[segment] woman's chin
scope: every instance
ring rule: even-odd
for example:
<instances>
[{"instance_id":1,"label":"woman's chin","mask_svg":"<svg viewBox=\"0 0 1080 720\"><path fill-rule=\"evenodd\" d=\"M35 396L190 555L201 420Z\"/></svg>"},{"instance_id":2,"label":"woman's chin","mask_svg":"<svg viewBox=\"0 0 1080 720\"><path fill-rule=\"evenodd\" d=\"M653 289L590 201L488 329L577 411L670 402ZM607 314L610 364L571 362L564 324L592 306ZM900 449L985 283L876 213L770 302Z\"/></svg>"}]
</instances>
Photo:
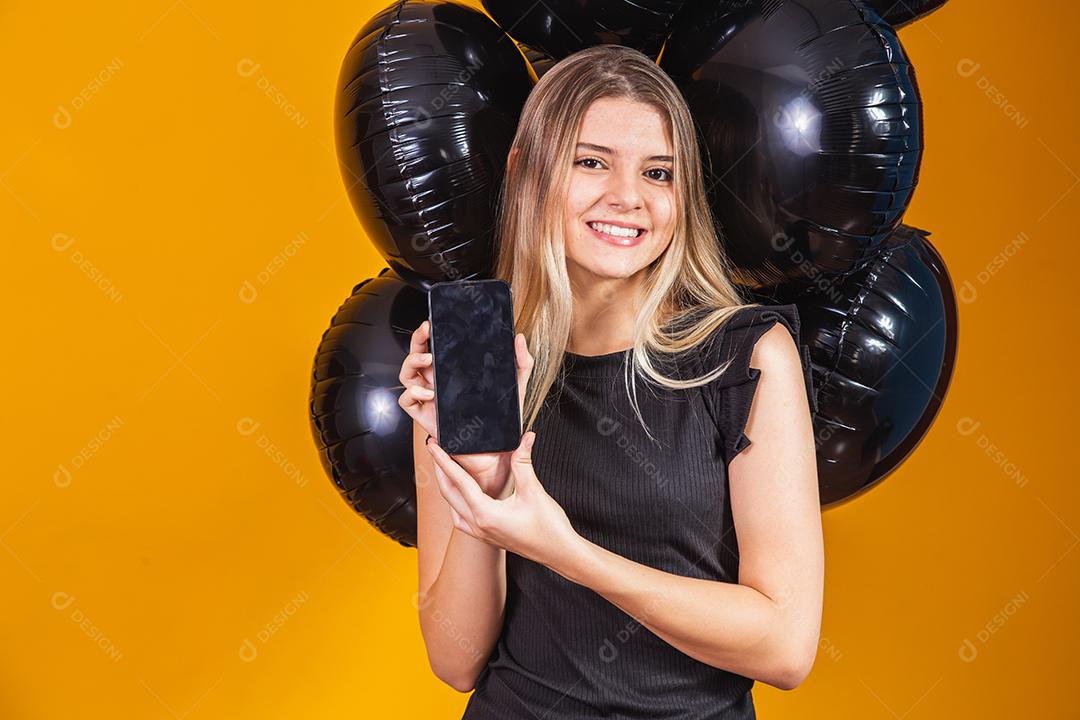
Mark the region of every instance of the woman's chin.
<instances>
[{"instance_id":1,"label":"woman's chin","mask_svg":"<svg viewBox=\"0 0 1080 720\"><path fill-rule=\"evenodd\" d=\"M579 265L578 267L582 274L589 276L592 282L628 280L632 278L645 268L644 264L640 267L632 266L628 266L624 264L602 265L591 264L593 265Z\"/></svg>"}]
</instances>

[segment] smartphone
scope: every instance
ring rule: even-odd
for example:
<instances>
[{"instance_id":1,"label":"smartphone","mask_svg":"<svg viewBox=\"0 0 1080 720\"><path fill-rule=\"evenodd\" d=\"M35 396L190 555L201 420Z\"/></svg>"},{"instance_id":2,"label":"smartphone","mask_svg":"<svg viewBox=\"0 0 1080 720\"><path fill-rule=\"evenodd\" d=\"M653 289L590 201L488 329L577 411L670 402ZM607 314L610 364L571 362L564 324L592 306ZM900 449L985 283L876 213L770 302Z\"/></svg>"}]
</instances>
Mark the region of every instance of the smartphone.
<instances>
[{"instance_id":1,"label":"smartphone","mask_svg":"<svg viewBox=\"0 0 1080 720\"><path fill-rule=\"evenodd\" d=\"M518 392L512 293L508 283L498 279L438 282L432 285L428 294L430 329L429 350L432 354L438 441L449 454L470 454L514 451L519 444L521 436L520 400Z\"/></svg>"}]
</instances>

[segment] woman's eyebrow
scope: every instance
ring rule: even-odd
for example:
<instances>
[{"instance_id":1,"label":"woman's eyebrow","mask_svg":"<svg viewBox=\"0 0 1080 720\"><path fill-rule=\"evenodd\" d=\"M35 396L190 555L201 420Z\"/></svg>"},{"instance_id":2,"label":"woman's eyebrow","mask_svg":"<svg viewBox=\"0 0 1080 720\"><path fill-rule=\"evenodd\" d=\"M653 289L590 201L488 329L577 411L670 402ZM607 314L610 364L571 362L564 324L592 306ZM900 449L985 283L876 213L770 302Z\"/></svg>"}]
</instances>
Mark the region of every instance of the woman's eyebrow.
<instances>
[{"instance_id":1,"label":"woman's eyebrow","mask_svg":"<svg viewBox=\"0 0 1080 720\"><path fill-rule=\"evenodd\" d=\"M610 154L616 154L612 149L605 146L589 143L581 142L576 144L578 149L588 149L596 152ZM646 159L652 161L673 162L673 157L669 155L653 155Z\"/></svg>"}]
</instances>

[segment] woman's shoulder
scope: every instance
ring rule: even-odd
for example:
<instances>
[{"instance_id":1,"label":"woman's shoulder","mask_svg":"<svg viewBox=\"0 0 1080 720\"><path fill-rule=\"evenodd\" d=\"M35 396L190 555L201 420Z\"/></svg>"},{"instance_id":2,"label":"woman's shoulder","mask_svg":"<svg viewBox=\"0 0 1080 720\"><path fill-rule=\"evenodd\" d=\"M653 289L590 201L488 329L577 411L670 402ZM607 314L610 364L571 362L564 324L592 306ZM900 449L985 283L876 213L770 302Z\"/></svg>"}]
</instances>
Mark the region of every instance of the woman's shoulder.
<instances>
[{"instance_id":1,"label":"woman's shoulder","mask_svg":"<svg viewBox=\"0 0 1080 720\"><path fill-rule=\"evenodd\" d=\"M734 306L694 349L688 356L680 355L679 362L683 367L682 377L687 371L699 376L712 372L721 365L727 365L727 369L708 384L714 390L742 385L756 381L761 371L751 366L751 360L755 348L766 334L777 325L783 327L792 339L799 353L804 371L809 378L811 367L809 348L801 339L802 332L801 319L797 305L790 304ZM682 322L673 326L679 328L710 323L710 316L719 313L719 307L701 306L683 316Z\"/></svg>"},{"instance_id":2,"label":"woman's shoulder","mask_svg":"<svg viewBox=\"0 0 1080 720\"><path fill-rule=\"evenodd\" d=\"M725 440L727 460L732 458L750 444L745 429L762 370L750 364L755 347L766 334L778 325L783 327L791 337L797 349L811 416L815 415L818 408L809 346L801 340L801 319L797 307L793 304L740 307L713 335L706 349L706 370L710 372L723 363L729 362L727 369L705 389L717 412L717 421ZM777 347L782 352L786 349Z\"/></svg>"},{"instance_id":3,"label":"woman's shoulder","mask_svg":"<svg viewBox=\"0 0 1080 720\"><path fill-rule=\"evenodd\" d=\"M711 369L720 364L730 362L729 369L717 379L719 387L727 387L754 381L759 373L750 364L754 349L765 335L777 325L783 327L791 337L803 360L809 365L808 347L801 342L801 321L797 307L793 304L774 305L751 305L737 307L712 334L702 350Z\"/></svg>"},{"instance_id":4,"label":"woman's shoulder","mask_svg":"<svg viewBox=\"0 0 1080 720\"><path fill-rule=\"evenodd\" d=\"M754 347L762 336L775 325L779 324L786 328L798 346L801 331L799 312L794 304L779 305L751 305L735 306L723 314L722 318L694 350L695 365L702 364L706 371L711 371L719 364L731 360L733 367L738 366L742 371L727 374L723 381L724 385L742 383L750 378L746 370ZM682 321L672 326L677 329L713 323L710 318L721 315L721 308L710 306L699 306L683 316Z\"/></svg>"}]
</instances>

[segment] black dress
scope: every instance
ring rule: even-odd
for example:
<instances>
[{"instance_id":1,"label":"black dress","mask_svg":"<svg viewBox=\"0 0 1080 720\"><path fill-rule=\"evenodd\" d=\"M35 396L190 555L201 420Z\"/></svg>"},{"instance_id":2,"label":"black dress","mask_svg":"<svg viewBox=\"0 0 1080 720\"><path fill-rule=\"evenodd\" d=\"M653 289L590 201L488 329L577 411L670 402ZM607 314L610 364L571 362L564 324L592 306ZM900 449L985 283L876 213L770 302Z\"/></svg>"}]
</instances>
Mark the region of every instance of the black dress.
<instances>
[{"instance_id":1,"label":"black dress","mask_svg":"<svg viewBox=\"0 0 1080 720\"><path fill-rule=\"evenodd\" d=\"M812 412L816 409L808 348L799 342L799 318L794 304L742 309L692 357L664 367L668 374L691 378L735 358L726 373L708 385L688 390L668 390L637 377L638 407L660 447L647 437L628 400L623 369L629 350L597 356L566 354L564 388L554 385L537 418L533 463L543 487L565 510L575 530L586 539L631 560L677 575L737 583L739 557L728 492L726 463L751 442L743 432L761 370L748 366L755 341L778 321L790 330L800 350ZM751 679L710 666L677 650L600 595L516 554L506 553L507 605L502 632L464 712L463 720L550 720L590 718L679 719L755 718Z\"/></svg>"}]
</instances>

